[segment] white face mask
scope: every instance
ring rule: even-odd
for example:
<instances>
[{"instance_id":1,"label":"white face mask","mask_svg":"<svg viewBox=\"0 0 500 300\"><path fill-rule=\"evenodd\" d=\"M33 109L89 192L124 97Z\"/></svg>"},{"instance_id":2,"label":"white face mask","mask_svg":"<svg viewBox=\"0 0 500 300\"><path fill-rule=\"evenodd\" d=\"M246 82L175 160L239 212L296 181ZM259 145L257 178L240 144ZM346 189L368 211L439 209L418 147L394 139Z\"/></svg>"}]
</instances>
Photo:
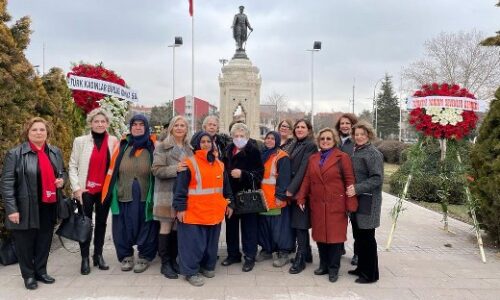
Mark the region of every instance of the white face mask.
<instances>
[{"instance_id":1,"label":"white face mask","mask_svg":"<svg viewBox=\"0 0 500 300\"><path fill-rule=\"evenodd\" d=\"M244 138L234 138L233 141L236 147L240 149L245 147L248 141L248 139Z\"/></svg>"}]
</instances>

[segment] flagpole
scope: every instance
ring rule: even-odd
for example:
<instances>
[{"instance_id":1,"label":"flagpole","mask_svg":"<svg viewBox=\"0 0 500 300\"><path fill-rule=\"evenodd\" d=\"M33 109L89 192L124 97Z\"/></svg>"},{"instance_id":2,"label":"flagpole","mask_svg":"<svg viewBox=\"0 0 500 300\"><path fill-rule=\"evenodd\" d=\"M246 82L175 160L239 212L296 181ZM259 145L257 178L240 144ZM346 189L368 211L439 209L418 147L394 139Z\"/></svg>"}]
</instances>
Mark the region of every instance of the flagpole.
<instances>
[{"instance_id":1,"label":"flagpole","mask_svg":"<svg viewBox=\"0 0 500 300\"><path fill-rule=\"evenodd\" d=\"M194 134L195 128L195 102L194 83L195 78L194 69L195 62L194 55L194 14L193 12L192 19L192 71L192 81L191 85L192 105L192 114L191 123L192 131Z\"/></svg>"}]
</instances>

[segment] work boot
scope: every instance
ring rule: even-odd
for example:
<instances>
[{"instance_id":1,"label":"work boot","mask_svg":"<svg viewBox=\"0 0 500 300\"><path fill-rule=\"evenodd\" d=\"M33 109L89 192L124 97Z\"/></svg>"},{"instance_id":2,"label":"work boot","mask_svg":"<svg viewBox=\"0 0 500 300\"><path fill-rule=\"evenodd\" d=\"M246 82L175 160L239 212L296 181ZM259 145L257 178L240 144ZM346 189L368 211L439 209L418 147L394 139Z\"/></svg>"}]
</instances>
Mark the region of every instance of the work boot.
<instances>
[{"instance_id":1,"label":"work boot","mask_svg":"<svg viewBox=\"0 0 500 300\"><path fill-rule=\"evenodd\" d=\"M276 257L273 262L273 266L278 268L281 267L282 267L287 264L290 260L288 256L288 253L284 252L278 252Z\"/></svg>"},{"instance_id":2,"label":"work boot","mask_svg":"<svg viewBox=\"0 0 500 300\"><path fill-rule=\"evenodd\" d=\"M143 258L141 258L139 257L136 262L133 268L135 274L136 273L141 273L145 271L149 266L149 261Z\"/></svg>"},{"instance_id":3,"label":"work boot","mask_svg":"<svg viewBox=\"0 0 500 300\"><path fill-rule=\"evenodd\" d=\"M133 256L129 256L124 258L121 263L121 270L124 271L131 271L134 267L134 258Z\"/></svg>"},{"instance_id":4,"label":"work boot","mask_svg":"<svg viewBox=\"0 0 500 300\"><path fill-rule=\"evenodd\" d=\"M261 250L257 256L255 260L257 262L261 262L267 260L274 258L273 257L272 253L270 253L264 250Z\"/></svg>"},{"instance_id":5,"label":"work boot","mask_svg":"<svg viewBox=\"0 0 500 300\"><path fill-rule=\"evenodd\" d=\"M203 286L204 284L204 279L198 274L190 276L186 276L186 280L192 285L198 287Z\"/></svg>"}]
</instances>

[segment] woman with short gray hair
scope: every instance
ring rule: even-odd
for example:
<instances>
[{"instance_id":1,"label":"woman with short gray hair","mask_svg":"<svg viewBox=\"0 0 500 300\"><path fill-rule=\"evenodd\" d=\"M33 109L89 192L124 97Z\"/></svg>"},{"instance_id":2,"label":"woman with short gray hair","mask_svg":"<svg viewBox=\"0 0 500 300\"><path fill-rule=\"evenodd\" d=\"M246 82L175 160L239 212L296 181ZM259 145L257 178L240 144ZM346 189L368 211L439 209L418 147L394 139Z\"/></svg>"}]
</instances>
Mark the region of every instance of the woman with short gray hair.
<instances>
[{"instance_id":1,"label":"woman with short gray hair","mask_svg":"<svg viewBox=\"0 0 500 300\"><path fill-rule=\"evenodd\" d=\"M241 191L260 188L264 171L264 167L261 158L260 152L252 142L249 142L250 131L246 125L242 123L234 123L230 130L233 141L228 147L226 154L226 158L224 162L226 171L229 175L231 188L234 195ZM220 263L224 266L228 266L232 264L241 262L240 241L239 242L240 228L240 220L241 222L241 239L244 257L245 262L241 271L248 272L253 269L257 252L258 234L258 213L245 214L229 216L226 219L226 239L228 255L226 259Z\"/></svg>"}]
</instances>

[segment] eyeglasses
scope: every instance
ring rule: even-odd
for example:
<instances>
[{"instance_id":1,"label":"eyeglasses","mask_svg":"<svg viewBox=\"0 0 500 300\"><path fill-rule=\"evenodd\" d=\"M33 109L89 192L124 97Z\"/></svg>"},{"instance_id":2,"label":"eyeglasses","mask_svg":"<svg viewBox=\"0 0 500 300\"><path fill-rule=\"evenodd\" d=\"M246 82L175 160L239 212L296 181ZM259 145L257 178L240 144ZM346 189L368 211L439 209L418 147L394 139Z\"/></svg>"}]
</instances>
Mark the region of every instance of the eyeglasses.
<instances>
[{"instance_id":1,"label":"eyeglasses","mask_svg":"<svg viewBox=\"0 0 500 300\"><path fill-rule=\"evenodd\" d=\"M320 140L323 141L331 141L334 139L330 137L321 137Z\"/></svg>"}]
</instances>

